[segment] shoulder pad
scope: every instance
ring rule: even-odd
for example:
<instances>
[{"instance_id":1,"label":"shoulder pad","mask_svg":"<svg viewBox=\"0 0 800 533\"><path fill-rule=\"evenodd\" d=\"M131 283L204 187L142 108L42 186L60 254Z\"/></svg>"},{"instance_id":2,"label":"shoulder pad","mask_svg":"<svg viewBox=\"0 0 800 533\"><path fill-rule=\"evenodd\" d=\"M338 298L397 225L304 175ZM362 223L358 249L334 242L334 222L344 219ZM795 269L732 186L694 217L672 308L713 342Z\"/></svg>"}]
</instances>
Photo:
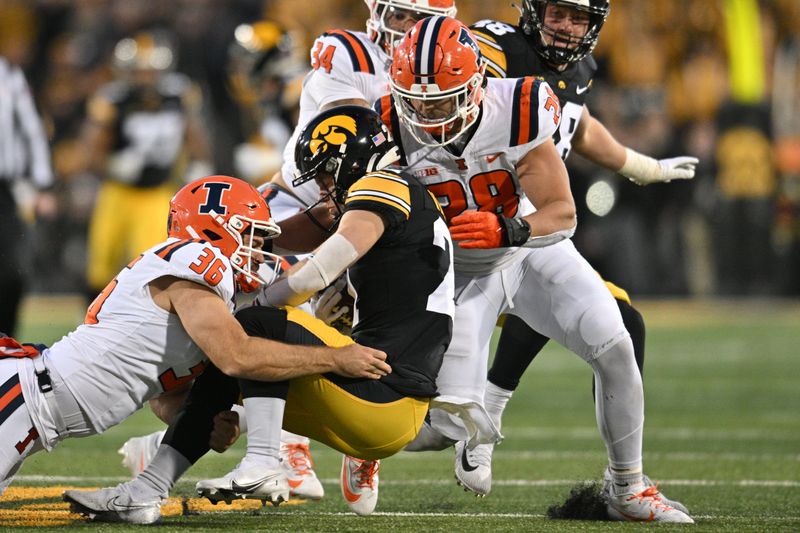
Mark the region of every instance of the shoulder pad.
<instances>
[{"instance_id":1,"label":"shoulder pad","mask_svg":"<svg viewBox=\"0 0 800 533\"><path fill-rule=\"evenodd\" d=\"M205 241L198 239L179 240L168 243L161 247L151 250L155 255L170 264L165 273L209 287L227 301L233 295L233 288L234 272L229 259L219 249Z\"/></svg>"},{"instance_id":2,"label":"shoulder pad","mask_svg":"<svg viewBox=\"0 0 800 533\"><path fill-rule=\"evenodd\" d=\"M368 201L386 205L402 212L406 219L409 217L411 209L410 191L408 183L397 170L386 169L370 173L356 181L349 189L345 205L358 201Z\"/></svg>"},{"instance_id":3,"label":"shoulder pad","mask_svg":"<svg viewBox=\"0 0 800 533\"><path fill-rule=\"evenodd\" d=\"M558 99L546 82L532 77L525 77L516 80L513 97L510 138L510 146L516 146L536 141L540 137L552 135L560 120L560 107ZM544 131L539 131L542 125Z\"/></svg>"},{"instance_id":4,"label":"shoulder pad","mask_svg":"<svg viewBox=\"0 0 800 533\"><path fill-rule=\"evenodd\" d=\"M333 69L343 69L372 74L376 74L376 69L368 49L355 33L347 30L334 29L326 32L316 39L311 52L312 67L317 70L324 69L328 74Z\"/></svg>"},{"instance_id":5,"label":"shoulder pad","mask_svg":"<svg viewBox=\"0 0 800 533\"><path fill-rule=\"evenodd\" d=\"M493 77L502 78L506 77L507 69L507 60L505 52L503 48L491 34L485 33L482 28L472 30L475 36L487 67L486 70L487 74Z\"/></svg>"}]
</instances>

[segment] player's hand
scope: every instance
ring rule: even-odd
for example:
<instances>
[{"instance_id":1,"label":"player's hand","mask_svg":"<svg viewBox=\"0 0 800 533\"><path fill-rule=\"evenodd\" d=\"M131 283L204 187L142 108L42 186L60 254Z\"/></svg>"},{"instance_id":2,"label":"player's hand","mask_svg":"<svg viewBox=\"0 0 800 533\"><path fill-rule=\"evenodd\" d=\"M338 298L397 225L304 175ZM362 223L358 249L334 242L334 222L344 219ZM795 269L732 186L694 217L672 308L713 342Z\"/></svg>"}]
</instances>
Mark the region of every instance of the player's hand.
<instances>
[{"instance_id":1,"label":"player's hand","mask_svg":"<svg viewBox=\"0 0 800 533\"><path fill-rule=\"evenodd\" d=\"M695 175L695 168L699 161L697 158L689 156L682 156L680 157L662 159L658 161L661 170L660 181L669 182L674 179L692 179Z\"/></svg>"},{"instance_id":2,"label":"player's hand","mask_svg":"<svg viewBox=\"0 0 800 533\"><path fill-rule=\"evenodd\" d=\"M315 317L330 325L350 311L349 307L345 305L339 306L338 304L342 301L343 295L343 291L346 290L347 281L344 276L340 276L336 281L313 298L311 302Z\"/></svg>"},{"instance_id":3,"label":"player's hand","mask_svg":"<svg viewBox=\"0 0 800 533\"><path fill-rule=\"evenodd\" d=\"M236 442L240 435L239 420L239 414L233 411L224 411L217 414L213 419L214 425L212 432L209 439L209 446L216 452L221 453L226 450Z\"/></svg>"},{"instance_id":4,"label":"player's hand","mask_svg":"<svg viewBox=\"0 0 800 533\"><path fill-rule=\"evenodd\" d=\"M449 228L451 236L461 248L470 249L480 248L485 249L502 247L503 242L502 227L496 214L486 211L466 211L451 219Z\"/></svg>"},{"instance_id":5,"label":"player's hand","mask_svg":"<svg viewBox=\"0 0 800 533\"><path fill-rule=\"evenodd\" d=\"M531 236L531 228L526 220L519 218L511 218L484 211L466 211L451 219L449 227L452 238L458 242L459 247L469 249L488 249L502 247L523 246Z\"/></svg>"},{"instance_id":6,"label":"player's hand","mask_svg":"<svg viewBox=\"0 0 800 533\"><path fill-rule=\"evenodd\" d=\"M345 377L377 379L391 373L391 367L385 362L387 355L382 351L378 350L355 343L341 348L336 348L333 355L335 368L334 372Z\"/></svg>"}]
</instances>

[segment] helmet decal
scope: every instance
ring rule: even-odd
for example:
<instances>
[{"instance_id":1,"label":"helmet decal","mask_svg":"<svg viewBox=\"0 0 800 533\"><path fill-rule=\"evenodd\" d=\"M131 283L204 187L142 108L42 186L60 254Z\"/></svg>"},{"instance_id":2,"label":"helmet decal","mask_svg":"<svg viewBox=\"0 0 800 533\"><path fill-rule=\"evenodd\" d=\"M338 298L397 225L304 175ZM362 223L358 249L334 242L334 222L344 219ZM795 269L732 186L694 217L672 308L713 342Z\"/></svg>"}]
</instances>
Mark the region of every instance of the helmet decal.
<instances>
[{"instance_id":1,"label":"helmet decal","mask_svg":"<svg viewBox=\"0 0 800 533\"><path fill-rule=\"evenodd\" d=\"M218 215L223 215L227 214L227 207L222 203L223 193L231 188L231 184L227 183L213 182L205 182L202 186L207 192L206 201L199 206L198 213L203 214L209 214L213 212Z\"/></svg>"},{"instance_id":2,"label":"helmet decal","mask_svg":"<svg viewBox=\"0 0 800 533\"><path fill-rule=\"evenodd\" d=\"M329 146L339 146L346 143L348 139L354 137L357 132L356 122L354 118L346 115L335 115L319 123L312 131L309 147L312 154L316 155L320 152L325 153Z\"/></svg>"}]
</instances>

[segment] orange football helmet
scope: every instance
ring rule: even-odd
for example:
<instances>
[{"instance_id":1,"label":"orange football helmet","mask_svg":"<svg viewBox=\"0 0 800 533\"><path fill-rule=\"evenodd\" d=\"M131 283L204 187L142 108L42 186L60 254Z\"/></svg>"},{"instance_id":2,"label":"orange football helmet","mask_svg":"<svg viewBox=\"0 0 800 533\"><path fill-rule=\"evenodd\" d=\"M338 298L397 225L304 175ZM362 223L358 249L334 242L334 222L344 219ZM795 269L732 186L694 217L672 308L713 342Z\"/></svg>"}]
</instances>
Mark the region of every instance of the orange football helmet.
<instances>
[{"instance_id":1,"label":"orange football helmet","mask_svg":"<svg viewBox=\"0 0 800 533\"><path fill-rule=\"evenodd\" d=\"M243 291L250 292L266 281L257 272L258 268L254 256L258 255L273 260L276 265L281 264L280 257L253 246L253 238L259 236L269 240L281 234L280 227L272 220L270 210L261 194L250 184L240 179L227 176L209 176L189 183L179 190L170 201L170 211L168 221L168 236L184 239L201 239L217 247L229 258L234 269L238 273L236 279Z\"/></svg>"},{"instance_id":2,"label":"orange football helmet","mask_svg":"<svg viewBox=\"0 0 800 533\"><path fill-rule=\"evenodd\" d=\"M417 21L429 16L440 15L455 17L457 12L454 0L365 0L370 12L370 17L367 22L367 33L372 41L383 47L387 54L391 55L395 47L396 42L402 38L405 32L398 29L393 28L392 19L403 19L407 16Z\"/></svg>"},{"instance_id":3,"label":"orange football helmet","mask_svg":"<svg viewBox=\"0 0 800 533\"><path fill-rule=\"evenodd\" d=\"M421 20L406 35L395 50L390 73L392 94L396 103L399 118L408 125L412 134L421 143L430 146L443 146L451 143L466 132L479 113L486 83L485 66L480 50L473 35L463 23L450 17L436 16Z\"/></svg>"}]
</instances>

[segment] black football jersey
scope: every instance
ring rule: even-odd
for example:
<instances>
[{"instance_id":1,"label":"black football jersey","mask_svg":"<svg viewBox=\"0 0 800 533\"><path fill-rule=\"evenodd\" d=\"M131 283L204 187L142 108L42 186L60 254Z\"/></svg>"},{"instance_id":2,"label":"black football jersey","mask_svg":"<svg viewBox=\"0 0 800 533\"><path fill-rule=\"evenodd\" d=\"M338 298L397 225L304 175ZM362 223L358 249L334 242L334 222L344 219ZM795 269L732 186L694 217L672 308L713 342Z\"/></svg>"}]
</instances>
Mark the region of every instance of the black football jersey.
<instances>
[{"instance_id":1,"label":"black football jersey","mask_svg":"<svg viewBox=\"0 0 800 533\"><path fill-rule=\"evenodd\" d=\"M561 107L561 123L553 138L562 159L566 159L571 149L571 141L580 121L587 96L591 89L593 77L597 69L597 64L591 55L559 72L547 65L535 49L532 40L518 26L492 20L482 20L473 25L471 29L475 35L487 65L487 75L494 77L521 78L527 76L533 76L547 81L559 99Z\"/></svg>"},{"instance_id":2,"label":"black football jersey","mask_svg":"<svg viewBox=\"0 0 800 533\"><path fill-rule=\"evenodd\" d=\"M386 351L393 372L381 380L405 396L430 397L436 394L435 380L452 333L453 297L452 243L439 203L416 178L403 172L392 170L382 170L365 175L350 187L345 203L345 210L364 210L374 212L381 216L385 224L385 231L375 245L348 270L348 279L355 294L355 323L351 335L358 343Z\"/></svg>"},{"instance_id":3,"label":"black football jersey","mask_svg":"<svg viewBox=\"0 0 800 533\"><path fill-rule=\"evenodd\" d=\"M121 81L112 82L103 87L90 103L89 113L95 120L112 123L114 139L113 151L132 149L144 157L144 165L137 179L131 185L139 187L151 187L159 185L171 178L176 164L180 163L186 129L188 106L197 105L196 88L185 75L175 73L169 73L162 76L154 89L145 91L134 85Z\"/></svg>"}]
</instances>

